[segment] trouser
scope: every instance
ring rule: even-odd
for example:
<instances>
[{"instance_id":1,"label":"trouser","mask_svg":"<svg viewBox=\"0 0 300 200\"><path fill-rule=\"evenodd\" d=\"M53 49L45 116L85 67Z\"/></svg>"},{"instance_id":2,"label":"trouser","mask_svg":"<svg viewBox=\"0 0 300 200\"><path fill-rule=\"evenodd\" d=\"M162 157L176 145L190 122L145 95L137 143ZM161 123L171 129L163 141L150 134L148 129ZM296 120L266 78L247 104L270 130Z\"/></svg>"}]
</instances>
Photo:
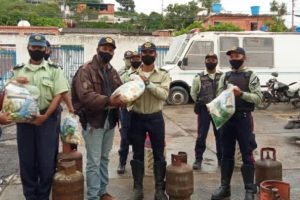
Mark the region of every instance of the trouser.
<instances>
[{"instance_id":1,"label":"trouser","mask_svg":"<svg viewBox=\"0 0 300 200\"><path fill-rule=\"evenodd\" d=\"M130 129L131 115L131 113L126 110L128 109L124 108L121 108L120 113L121 128L120 129L121 139L119 152L120 160L120 164L124 166L126 163L129 151L129 144L128 133Z\"/></svg>"},{"instance_id":2,"label":"trouser","mask_svg":"<svg viewBox=\"0 0 300 200\"><path fill-rule=\"evenodd\" d=\"M210 124L212 121L211 117L208 111L206 106L201 106L199 111L198 118L198 136L196 141L195 150L195 156L196 160L201 161L203 160L203 155L206 149L206 140L208 133L210 125ZM221 139L219 131L216 128L214 124L212 122L216 145L217 159L221 161L222 155Z\"/></svg>"},{"instance_id":3,"label":"trouser","mask_svg":"<svg viewBox=\"0 0 300 200\"><path fill-rule=\"evenodd\" d=\"M165 139L165 125L163 117L162 112L159 112L151 114L139 114L133 112L132 114L130 130L129 135L130 141L132 145L133 151L133 159L139 161L144 162L144 146L146 134L148 132L150 139L153 152L154 161L165 161L164 153Z\"/></svg>"},{"instance_id":4,"label":"trouser","mask_svg":"<svg viewBox=\"0 0 300 200\"><path fill-rule=\"evenodd\" d=\"M42 125L38 126L26 123L17 123L17 139L19 159L20 169L20 174L23 187L23 193L26 199L27 200L48 200L51 188L53 176L55 172L56 162L56 157L58 149L58 144L59 136L56 129L57 125L58 115L58 110L55 111Z\"/></svg>"},{"instance_id":5,"label":"trouser","mask_svg":"<svg viewBox=\"0 0 300 200\"><path fill-rule=\"evenodd\" d=\"M255 140L255 134L253 134L253 121L252 117L251 112L236 112L223 126L221 129L221 138L222 142L223 156L222 160L234 160L235 147L236 141L238 141L242 158L244 165L254 165L254 161L252 151L258 147Z\"/></svg>"}]
</instances>

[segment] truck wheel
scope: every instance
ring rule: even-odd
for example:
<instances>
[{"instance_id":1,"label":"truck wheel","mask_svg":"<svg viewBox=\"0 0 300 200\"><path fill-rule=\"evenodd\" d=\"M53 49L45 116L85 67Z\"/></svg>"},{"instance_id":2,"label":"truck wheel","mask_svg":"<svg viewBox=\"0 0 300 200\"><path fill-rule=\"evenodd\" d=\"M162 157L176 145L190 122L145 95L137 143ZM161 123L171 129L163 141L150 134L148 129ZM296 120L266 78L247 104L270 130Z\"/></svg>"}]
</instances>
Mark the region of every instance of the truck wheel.
<instances>
[{"instance_id":1,"label":"truck wheel","mask_svg":"<svg viewBox=\"0 0 300 200\"><path fill-rule=\"evenodd\" d=\"M167 101L168 104L173 105L178 105L187 104L189 100L189 95L187 91L183 87L177 86L175 86L170 89L169 94Z\"/></svg>"}]
</instances>

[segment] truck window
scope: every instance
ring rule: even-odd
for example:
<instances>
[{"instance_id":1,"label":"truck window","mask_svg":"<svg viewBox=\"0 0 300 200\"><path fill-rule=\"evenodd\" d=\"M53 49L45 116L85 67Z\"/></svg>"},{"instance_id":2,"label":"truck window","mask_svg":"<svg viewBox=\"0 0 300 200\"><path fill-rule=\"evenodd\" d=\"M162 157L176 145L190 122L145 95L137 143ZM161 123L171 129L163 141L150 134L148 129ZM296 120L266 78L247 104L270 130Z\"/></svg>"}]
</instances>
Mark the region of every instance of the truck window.
<instances>
[{"instance_id":1,"label":"truck window","mask_svg":"<svg viewBox=\"0 0 300 200\"><path fill-rule=\"evenodd\" d=\"M197 70L206 68L204 63L205 61L205 57L209 52L213 52L214 46L213 42L211 41L194 41L188 51L184 59L182 67L183 70Z\"/></svg>"},{"instance_id":2,"label":"truck window","mask_svg":"<svg viewBox=\"0 0 300 200\"><path fill-rule=\"evenodd\" d=\"M246 52L247 59L246 64L249 67L267 67L271 68L274 67L274 42L272 38L251 37L244 38L243 45L243 46Z\"/></svg>"},{"instance_id":3,"label":"truck window","mask_svg":"<svg viewBox=\"0 0 300 200\"><path fill-rule=\"evenodd\" d=\"M220 43L219 56L220 54L219 63L220 67L228 67L229 65L228 56L227 58L226 52L234 47L240 46L239 45L239 41L237 37L220 37Z\"/></svg>"}]
</instances>

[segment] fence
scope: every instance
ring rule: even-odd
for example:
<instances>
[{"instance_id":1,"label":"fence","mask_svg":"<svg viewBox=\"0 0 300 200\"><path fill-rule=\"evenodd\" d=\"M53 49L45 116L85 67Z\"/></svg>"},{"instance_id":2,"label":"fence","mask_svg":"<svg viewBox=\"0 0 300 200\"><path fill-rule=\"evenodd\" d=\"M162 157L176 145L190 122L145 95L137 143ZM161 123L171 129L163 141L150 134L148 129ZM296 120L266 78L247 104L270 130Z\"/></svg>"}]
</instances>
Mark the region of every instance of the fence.
<instances>
[{"instance_id":1,"label":"fence","mask_svg":"<svg viewBox=\"0 0 300 200\"><path fill-rule=\"evenodd\" d=\"M12 75L12 71L11 70L14 65L16 65L16 51L14 50L0 50L0 89L2 89L4 85L8 78L9 79Z\"/></svg>"}]
</instances>

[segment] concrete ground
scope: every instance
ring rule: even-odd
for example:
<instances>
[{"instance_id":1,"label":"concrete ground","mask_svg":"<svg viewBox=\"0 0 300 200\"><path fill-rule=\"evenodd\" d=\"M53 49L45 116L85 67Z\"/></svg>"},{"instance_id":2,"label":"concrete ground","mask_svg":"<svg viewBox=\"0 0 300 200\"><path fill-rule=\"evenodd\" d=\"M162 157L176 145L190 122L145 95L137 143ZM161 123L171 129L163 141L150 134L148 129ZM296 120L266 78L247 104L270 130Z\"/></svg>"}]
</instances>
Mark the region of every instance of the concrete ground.
<instances>
[{"instance_id":1,"label":"concrete ground","mask_svg":"<svg viewBox=\"0 0 300 200\"><path fill-rule=\"evenodd\" d=\"M300 110L296 110L287 105L274 105L267 110L254 112L256 138L259 147L255 154L256 159L259 159L259 148L268 146L275 147L277 151L277 159L281 161L283 165L283 180L291 184L291 200L300 200L300 147L297 143L300 139L300 129L285 130L283 128L290 115L299 114ZM188 162L191 166L194 160L194 148L197 128L196 121L196 117L193 111L193 105L188 105L184 106L165 106L164 115L166 123L166 152L168 164L170 162L171 154L180 151L184 151L188 153ZM24 199L22 195L22 189L18 175L18 162L15 137L15 127L6 127L0 141L0 200L19 200ZM214 137L211 130L207 139L207 149L204 156L203 166L201 170L194 172L194 193L191 198L193 200L206 200L210 199L211 194L215 188L219 185L220 179L220 175L216 160L215 151ZM113 194L118 200L126 200L129 196L129 194L132 189L132 179L129 165L127 165L127 170L125 174L120 177L116 172L118 161L118 150L120 141L119 132L116 131L114 143L111 155L111 159L109 167L110 177L110 181L108 189L109 193ZM243 184L240 171L237 167L232 178L232 195L231 200L243 200ZM145 200L153 200L154 189L153 180L153 176L145 177L144 184ZM80 145L80 151L85 155L84 146ZM130 152L129 159L132 156Z\"/></svg>"}]
</instances>

